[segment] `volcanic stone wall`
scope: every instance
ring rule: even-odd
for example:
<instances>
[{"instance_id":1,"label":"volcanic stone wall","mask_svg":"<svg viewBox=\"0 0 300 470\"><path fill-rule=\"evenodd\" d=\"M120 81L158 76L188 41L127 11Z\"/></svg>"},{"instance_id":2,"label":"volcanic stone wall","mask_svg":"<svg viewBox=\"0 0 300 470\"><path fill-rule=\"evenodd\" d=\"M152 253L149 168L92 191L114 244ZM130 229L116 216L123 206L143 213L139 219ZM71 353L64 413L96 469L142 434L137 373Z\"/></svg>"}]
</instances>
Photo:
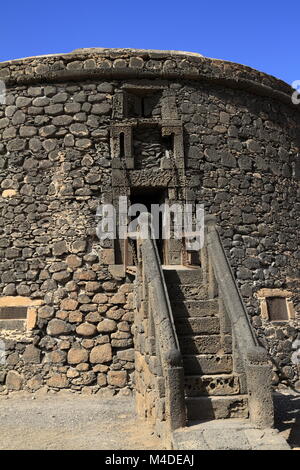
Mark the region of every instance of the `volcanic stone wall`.
<instances>
[{"instance_id":1,"label":"volcanic stone wall","mask_svg":"<svg viewBox=\"0 0 300 470\"><path fill-rule=\"evenodd\" d=\"M299 160L300 126L299 110L291 102L291 90L285 83L246 67L186 54L117 50L83 51L70 54L32 58L0 64L0 76L7 84L6 104L0 107L1 265L1 305L15 305L13 299L24 298L30 310L30 331L24 333L1 327L0 338L5 340L7 359L0 375L1 393L16 389L64 388L95 393L102 389L116 391L133 389L132 373L134 369L131 327L134 319L132 282L117 273L96 235L96 212L98 205L112 193L112 171L111 124L123 121L116 113L117 99L126 85L160 87L162 102L155 110L153 118L163 118L163 99L171 100L183 125L185 168L184 190L188 201L204 203L207 212L217 214L222 239L237 281L260 340L268 349L274 365L274 385L281 381L299 386L300 349L299 248L300 165ZM163 172L161 161L165 143L147 129L137 132L133 147L136 153L136 168L143 169L147 185L151 187ZM259 293L264 288L287 291L295 311L294 317L285 322L271 322L261 315ZM163 186L174 185L169 176Z\"/></svg>"},{"instance_id":2,"label":"volcanic stone wall","mask_svg":"<svg viewBox=\"0 0 300 470\"><path fill-rule=\"evenodd\" d=\"M299 315L300 311L299 296L299 222L299 173L300 168L299 155L299 113L292 112L286 106L272 100L260 97L255 97L241 91L227 89L202 85L195 90L187 85L180 90L182 119L185 123L188 161L187 165L192 178L200 178L199 185L196 189L198 201L204 201L208 212L217 214L221 229L220 234L243 297L260 341L270 352L274 367L274 385L280 382L296 382L300 374L299 363ZM259 292L266 287L276 295L287 290L287 297L292 300L296 314L287 322L271 322L261 315ZM199 165L199 171L194 170Z\"/></svg>"},{"instance_id":3,"label":"volcanic stone wall","mask_svg":"<svg viewBox=\"0 0 300 470\"><path fill-rule=\"evenodd\" d=\"M36 321L31 332L21 338L20 332L2 329L0 337L5 338L7 354L6 365L7 371L6 384L9 389L25 388L35 390L44 385L57 389L69 387L74 390L81 390L88 385L93 393L102 387L123 388L132 384L133 358L131 327L133 320L132 285L113 278L100 258L95 229L97 224L96 211L103 190L110 185L109 127L113 86L106 82L98 84L92 83L18 87L8 92L6 106L1 109L1 208L2 212L1 263L1 286L3 299L13 304L13 296L41 300L41 305L36 310ZM6 376L2 373L3 383Z\"/></svg>"}]
</instances>

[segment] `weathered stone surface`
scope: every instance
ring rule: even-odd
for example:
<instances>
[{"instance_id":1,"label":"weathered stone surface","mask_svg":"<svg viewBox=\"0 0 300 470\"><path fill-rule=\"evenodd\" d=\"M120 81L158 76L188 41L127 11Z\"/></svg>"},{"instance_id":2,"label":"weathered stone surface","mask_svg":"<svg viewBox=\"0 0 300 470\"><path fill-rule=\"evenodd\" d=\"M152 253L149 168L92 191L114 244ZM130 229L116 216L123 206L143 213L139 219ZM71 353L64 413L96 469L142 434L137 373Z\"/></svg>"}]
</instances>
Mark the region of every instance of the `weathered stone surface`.
<instances>
[{"instance_id":1,"label":"weathered stone surface","mask_svg":"<svg viewBox=\"0 0 300 470\"><path fill-rule=\"evenodd\" d=\"M119 387L121 388L125 386L127 381L127 375L126 371L109 371L107 376L108 384Z\"/></svg>"},{"instance_id":2,"label":"weathered stone surface","mask_svg":"<svg viewBox=\"0 0 300 470\"><path fill-rule=\"evenodd\" d=\"M82 312L75 310L76 311L71 311L68 316L68 321L71 323L78 323L82 322L83 316Z\"/></svg>"},{"instance_id":3,"label":"weathered stone surface","mask_svg":"<svg viewBox=\"0 0 300 470\"><path fill-rule=\"evenodd\" d=\"M106 316L110 319L117 320L121 319L125 313L125 310L117 308L118 307L113 307L106 312Z\"/></svg>"},{"instance_id":4,"label":"weathered stone surface","mask_svg":"<svg viewBox=\"0 0 300 470\"><path fill-rule=\"evenodd\" d=\"M22 360L26 363L40 363L40 361L41 351L33 345L27 345L25 349L25 351L22 356Z\"/></svg>"},{"instance_id":5,"label":"weathered stone surface","mask_svg":"<svg viewBox=\"0 0 300 470\"><path fill-rule=\"evenodd\" d=\"M126 301L125 295L121 293L119 293L114 295L113 295L110 300L111 303L114 304L124 304Z\"/></svg>"},{"instance_id":6,"label":"weathered stone surface","mask_svg":"<svg viewBox=\"0 0 300 470\"><path fill-rule=\"evenodd\" d=\"M133 342L132 338L127 338L129 339L112 339L111 342L111 346L115 348L125 348L131 346L132 346Z\"/></svg>"},{"instance_id":7,"label":"weathered stone surface","mask_svg":"<svg viewBox=\"0 0 300 470\"><path fill-rule=\"evenodd\" d=\"M80 377L76 378L77 379L72 380L72 383L76 385L90 385L94 383L96 379L96 376L94 372L92 371L83 371L85 372L81 373Z\"/></svg>"},{"instance_id":8,"label":"weathered stone surface","mask_svg":"<svg viewBox=\"0 0 300 470\"><path fill-rule=\"evenodd\" d=\"M66 350L70 349L70 345L71 345L70 341L64 340L62 340L58 342L59 348L59 349L64 350Z\"/></svg>"},{"instance_id":9,"label":"weathered stone surface","mask_svg":"<svg viewBox=\"0 0 300 470\"><path fill-rule=\"evenodd\" d=\"M112 349L110 344L104 344L102 345L96 346L91 350L90 357L90 362L94 364L100 363L100 364L104 363L109 362L112 360Z\"/></svg>"},{"instance_id":10,"label":"weathered stone surface","mask_svg":"<svg viewBox=\"0 0 300 470\"><path fill-rule=\"evenodd\" d=\"M67 357L66 352L65 352L61 350L55 350L51 352L46 354L45 358L45 362L47 362L55 364L61 364L65 362Z\"/></svg>"},{"instance_id":11,"label":"weathered stone surface","mask_svg":"<svg viewBox=\"0 0 300 470\"><path fill-rule=\"evenodd\" d=\"M94 340L95 339L83 339L81 343L81 345L85 348L89 349L93 347L95 343Z\"/></svg>"},{"instance_id":12,"label":"weathered stone surface","mask_svg":"<svg viewBox=\"0 0 300 470\"><path fill-rule=\"evenodd\" d=\"M69 368L66 375L67 375L67 377L72 379L77 377L81 374L75 369L71 368Z\"/></svg>"},{"instance_id":13,"label":"weathered stone surface","mask_svg":"<svg viewBox=\"0 0 300 470\"><path fill-rule=\"evenodd\" d=\"M98 374L97 375L97 384L101 387L106 386L107 382L107 378L105 374L104 373L100 373Z\"/></svg>"},{"instance_id":14,"label":"weathered stone surface","mask_svg":"<svg viewBox=\"0 0 300 470\"><path fill-rule=\"evenodd\" d=\"M55 242L52 248L53 255L58 256L63 254L67 252L68 250L67 246L65 241Z\"/></svg>"},{"instance_id":15,"label":"weathered stone surface","mask_svg":"<svg viewBox=\"0 0 300 470\"><path fill-rule=\"evenodd\" d=\"M87 281L94 280L96 277L96 275L94 271L90 270L87 270L77 269L74 275L74 279L80 281Z\"/></svg>"},{"instance_id":16,"label":"weathered stone surface","mask_svg":"<svg viewBox=\"0 0 300 470\"><path fill-rule=\"evenodd\" d=\"M93 282L88 282L86 283L86 287L85 287L87 292L95 292L99 290L101 286L99 282L95 282L95 281Z\"/></svg>"},{"instance_id":17,"label":"weathered stone surface","mask_svg":"<svg viewBox=\"0 0 300 470\"><path fill-rule=\"evenodd\" d=\"M56 336L60 335L67 334L71 331L70 326L64 321L60 319L52 319L48 324L47 330L47 334L52 336Z\"/></svg>"},{"instance_id":18,"label":"weathered stone surface","mask_svg":"<svg viewBox=\"0 0 300 470\"><path fill-rule=\"evenodd\" d=\"M11 370L9 371L8 372L6 378L6 385L9 391L10 390L20 390L22 389L23 381L23 377L18 372Z\"/></svg>"},{"instance_id":19,"label":"weathered stone surface","mask_svg":"<svg viewBox=\"0 0 300 470\"><path fill-rule=\"evenodd\" d=\"M109 335L103 335L103 334L95 338L95 344L103 344L108 343L110 342L110 338Z\"/></svg>"},{"instance_id":20,"label":"weathered stone surface","mask_svg":"<svg viewBox=\"0 0 300 470\"><path fill-rule=\"evenodd\" d=\"M3 294L5 295L12 296L16 294L16 289L15 284L11 283L7 285L3 290Z\"/></svg>"},{"instance_id":21,"label":"weathered stone surface","mask_svg":"<svg viewBox=\"0 0 300 470\"><path fill-rule=\"evenodd\" d=\"M76 329L76 333L80 335L85 337L92 336L97 332L96 326L92 324L86 322L79 325Z\"/></svg>"},{"instance_id":22,"label":"weathered stone surface","mask_svg":"<svg viewBox=\"0 0 300 470\"><path fill-rule=\"evenodd\" d=\"M13 353L8 355L5 362L9 366L16 366L18 363L20 358L18 353L16 352Z\"/></svg>"},{"instance_id":23,"label":"weathered stone surface","mask_svg":"<svg viewBox=\"0 0 300 470\"><path fill-rule=\"evenodd\" d=\"M90 304L84 304L80 305L79 309L81 310L79 311L86 312L93 312L97 310L97 304L93 304L89 303Z\"/></svg>"},{"instance_id":24,"label":"weathered stone surface","mask_svg":"<svg viewBox=\"0 0 300 470\"><path fill-rule=\"evenodd\" d=\"M77 370L83 372L81 371L85 371L89 370L90 366L89 363L79 363L81 364L77 364L76 367Z\"/></svg>"},{"instance_id":25,"label":"weathered stone surface","mask_svg":"<svg viewBox=\"0 0 300 470\"><path fill-rule=\"evenodd\" d=\"M77 283L74 281L70 281L65 285L65 289L69 292L73 292L77 290L78 288Z\"/></svg>"},{"instance_id":26,"label":"weathered stone surface","mask_svg":"<svg viewBox=\"0 0 300 470\"><path fill-rule=\"evenodd\" d=\"M77 253L85 251L86 245L86 240L75 240L72 244L71 248L71 252L73 253Z\"/></svg>"},{"instance_id":27,"label":"weathered stone surface","mask_svg":"<svg viewBox=\"0 0 300 470\"><path fill-rule=\"evenodd\" d=\"M26 384L28 388L32 391L36 391L42 387L43 385L43 380L42 376L38 375L36 375L36 376L28 380L27 384Z\"/></svg>"},{"instance_id":28,"label":"weathered stone surface","mask_svg":"<svg viewBox=\"0 0 300 470\"><path fill-rule=\"evenodd\" d=\"M125 332L129 332L131 328L128 322L126 321L122 321L118 323L118 330L121 331Z\"/></svg>"},{"instance_id":29,"label":"weathered stone surface","mask_svg":"<svg viewBox=\"0 0 300 470\"><path fill-rule=\"evenodd\" d=\"M62 320L68 320L69 314L69 312L68 311L60 310L56 312L56 318L58 318Z\"/></svg>"},{"instance_id":30,"label":"weathered stone surface","mask_svg":"<svg viewBox=\"0 0 300 470\"><path fill-rule=\"evenodd\" d=\"M60 283L64 283L68 281L70 279L71 275L69 272L65 271L61 271L53 274L53 276L52 276L54 280L59 282Z\"/></svg>"},{"instance_id":31,"label":"weathered stone surface","mask_svg":"<svg viewBox=\"0 0 300 470\"><path fill-rule=\"evenodd\" d=\"M77 309L78 303L75 299L68 298L63 300L62 301L60 305L62 309L68 311L73 311Z\"/></svg>"},{"instance_id":32,"label":"weathered stone surface","mask_svg":"<svg viewBox=\"0 0 300 470\"><path fill-rule=\"evenodd\" d=\"M102 283L102 287L104 291L111 292L115 290L116 288L116 283L111 281L106 281Z\"/></svg>"},{"instance_id":33,"label":"weathered stone surface","mask_svg":"<svg viewBox=\"0 0 300 470\"><path fill-rule=\"evenodd\" d=\"M91 312L87 314L85 318L86 318L86 321L93 323L98 323L102 319L101 315L97 312Z\"/></svg>"},{"instance_id":34,"label":"weathered stone surface","mask_svg":"<svg viewBox=\"0 0 300 470\"><path fill-rule=\"evenodd\" d=\"M120 293L124 294L133 292L133 284L131 283L126 283L122 285L121 285L119 289L119 293Z\"/></svg>"},{"instance_id":35,"label":"weathered stone surface","mask_svg":"<svg viewBox=\"0 0 300 470\"><path fill-rule=\"evenodd\" d=\"M66 262L69 267L73 269L80 267L82 263L82 259L79 257L75 255L70 255L66 258Z\"/></svg>"},{"instance_id":36,"label":"weathered stone surface","mask_svg":"<svg viewBox=\"0 0 300 470\"><path fill-rule=\"evenodd\" d=\"M87 350L83 348L72 348L68 351L68 355L67 359L69 364L78 364L84 362L88 360L88 356L89 354Z\"/></svg>"},{"instance_id":37,"label":"weathered stone surface","mask_svg":"<svg viewBox=\"0 0 300 470\"><path fill-rule=\"evenodd\" d=\"M99 332L111 332L116 331L117 327L117 323L113 320L109 319L103 319L97 326L98 333Z\"/></svg>"},{"instance_id":38,"label":"weathered stone surface","mask_svg":"<svg viewBox=\"0 0 300 470\"><path fill-rule=\"evenodd\" d=\"M52 306L46 305L41 307L40 307L38 311L38 317L46 319L47 318L51 318L54 314L54 309Z\"/></svg>"},{"instance_id":39,"label":"weathered stone surface","mask_svg":"<svg viewBox=\"0 0 300 470\"><path fill-rule=\"evenodd\" d=\"M69 382L66 376L59 374L54 374L49 380L48 378L47 384L48 386L58 388L64 388L68 387L69 383Z\"/></svg>"},{"instance_id":40,"label":"weathered stone surface","mask_svg":"<svg viewBox=\"0 0 300 470\"><path fill-rule=\"evenodd\" d=\"M106 303L108 300L108 298L106 294L101 293L97 293L93 298L93 300L92 298L93 303L97 303L102 304Z\"/></svg>"},{"instance_id":41,"label":"weathered stone surface","mask_svg":"<svg viewBox=\"0 0 300 470\"><path fill-rule=\"evenodd\" d=\"M120 360L129 361L134 361L134 349L132 348L126 350L120 351L117 352L117 356Z\"/></svg>"}]
</instances>

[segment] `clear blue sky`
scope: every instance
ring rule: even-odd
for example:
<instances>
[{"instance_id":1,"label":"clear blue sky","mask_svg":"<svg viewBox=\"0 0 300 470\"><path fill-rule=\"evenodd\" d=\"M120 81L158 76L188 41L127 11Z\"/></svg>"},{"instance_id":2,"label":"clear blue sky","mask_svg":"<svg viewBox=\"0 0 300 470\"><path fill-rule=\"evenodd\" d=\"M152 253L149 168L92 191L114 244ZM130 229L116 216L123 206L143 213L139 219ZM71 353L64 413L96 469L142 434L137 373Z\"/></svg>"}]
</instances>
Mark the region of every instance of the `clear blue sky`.
<instances>
[{"instance_id":1,"label":"clear blue sky","mask_svg":"<svg viewBox=\"0 0 300 470\"><path fill-rule=\"evenodd\" d=\"M228 0L172 0L138 0L81 0L50 0L46 2L35 0L2 1L0 12L1 16L0 35L0 61L36 55L70 52L74 49L84 47L117 47L183 50L197 52L209 57L223 59L245 64L280 78L291 84L295 80L300 80L300 41L299 37L300 1L266 0L234 1Z\"/></svg>"}]
</instances>

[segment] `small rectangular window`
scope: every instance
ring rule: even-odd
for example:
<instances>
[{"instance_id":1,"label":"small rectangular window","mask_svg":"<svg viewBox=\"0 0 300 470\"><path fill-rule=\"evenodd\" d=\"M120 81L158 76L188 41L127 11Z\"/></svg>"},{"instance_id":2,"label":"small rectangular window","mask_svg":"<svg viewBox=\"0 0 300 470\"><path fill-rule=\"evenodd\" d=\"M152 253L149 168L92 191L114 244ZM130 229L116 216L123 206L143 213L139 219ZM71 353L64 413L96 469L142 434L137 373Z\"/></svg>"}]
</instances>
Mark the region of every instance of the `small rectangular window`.
<instances>
[{"instance_id":1,"label":"small rectangular window","mask_svg":"<svg viewBox=\"0 0 300 470\"><path fill-rule=\"evenodd\" d=\"M267 297L266 299L268 312L269 320L274 321L285 321L289 319L287 304L285 297Z\"/></svg>"},{"instance_id":2,"label":"small rectangular window","mask_svg":"<svg viewBox=\"0 0 300 470\"><path fill-rule=\"evenodd\" d=\"M0 310L0 319L4 320L19 319L26 319L27 315L27 307L10 306L8 307L1 307Z\"/></svg>"},{"instance_id":3,"label":"small rectangular window","mask_svg":"<svg viewBox=\"0 0 300 470\"><path fill-rule=\"evenodd\" d=\"M147 118L156 117L160 116L161 112L161 107L160 102L161 96L161 92L141 89L137 89L126 93L126 117Z\"/></svg>"}]
</instances>

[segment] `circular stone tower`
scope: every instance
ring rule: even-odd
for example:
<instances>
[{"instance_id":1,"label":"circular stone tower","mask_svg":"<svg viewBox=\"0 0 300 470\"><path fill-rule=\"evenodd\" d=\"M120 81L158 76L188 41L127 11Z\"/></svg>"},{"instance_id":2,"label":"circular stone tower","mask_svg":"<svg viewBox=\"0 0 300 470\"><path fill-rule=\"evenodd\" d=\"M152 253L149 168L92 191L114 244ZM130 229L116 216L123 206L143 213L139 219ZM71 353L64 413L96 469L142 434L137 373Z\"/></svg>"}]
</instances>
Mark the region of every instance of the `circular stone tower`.
<instances>
[{"instance_id":1,"label":"circular stone tower","mask_svg":"<svg viewBox=\"0 0 300 470\"><path fill-rule=\"evenodd\" d=\"M0 273L0 343L5 348L6 360L0 371L0 393L23 388L33 391L42 387L67 388L96 392L102 389L127 393L133 388L134 346L131 331L134 315L132 276L124 269L134 263L134 253L118 240L100 241L96 234L98 205L112 202L116 208L120 195L132 202L185 202L204 204L207 213L216 215L220 235L238 286L259 339L268 350L274 366L273 384L286 381L300 390L299 374L300 354L299 241L300 107L292 103L292 89L282 81L245 66L185 52L95 48L75 50L71 53L19 59L0 64L0 78L6 87L5 98L0 106L0 204L1 208ZM184 256L180 244L173 242L161 248L164 264L180 264Z\"/></svg>"}]
</instances>

